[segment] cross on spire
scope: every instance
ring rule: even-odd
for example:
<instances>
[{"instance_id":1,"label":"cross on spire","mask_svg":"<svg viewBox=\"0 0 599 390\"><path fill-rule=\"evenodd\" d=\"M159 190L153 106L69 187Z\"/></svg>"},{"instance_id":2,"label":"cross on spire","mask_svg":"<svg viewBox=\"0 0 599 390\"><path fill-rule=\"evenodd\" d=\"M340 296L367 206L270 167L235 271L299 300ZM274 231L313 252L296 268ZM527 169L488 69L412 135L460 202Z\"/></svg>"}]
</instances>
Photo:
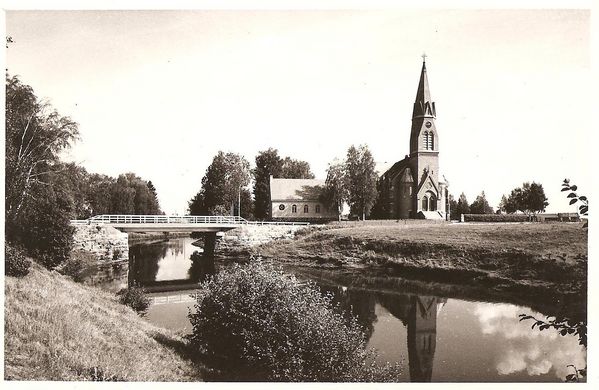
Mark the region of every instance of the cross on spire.
<instances>
[{"instance_id":1,"label":"cross on spire","mask_svg":"<svg viewBox=\"0 0 599 390\"><path fill-rule=\"evenodd\" d=\"M423 62L427 61L426 60L426 56L427 57L426 53L424 53L422 54Z\"/></svg>"}]
</instances>

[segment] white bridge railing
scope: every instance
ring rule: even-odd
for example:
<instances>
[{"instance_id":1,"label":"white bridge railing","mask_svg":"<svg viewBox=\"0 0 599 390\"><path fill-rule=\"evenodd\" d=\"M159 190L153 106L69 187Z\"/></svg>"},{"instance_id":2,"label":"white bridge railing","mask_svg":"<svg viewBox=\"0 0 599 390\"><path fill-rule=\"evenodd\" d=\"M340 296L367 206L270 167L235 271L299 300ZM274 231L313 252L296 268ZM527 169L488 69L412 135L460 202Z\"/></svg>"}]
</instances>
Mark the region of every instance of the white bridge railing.
<instances>
[{"instance_id":1,"label":"white bridge railing","mask_svg":"<svg viewBox=\"0 0 599 390\"><path fill-rule=\"evenodd\" d=\"M235 225L309 225L309 222L272 222L250 221L238 216L200 216L154 215L98 215L85 220L75 220L70 222L73 224L101 223L112 224L202 224Z\"/></svg>"},{"instance_id":2,"label":"white bridge railing","mask_svg":"<svg viewBox=\"0 0 599 390\"><path fill-rule=\"evenodd\" d=\"M87 219L91 222L98 222L112 224L243 224L247 222L245 219L237 216L180 216L158 215L99 215Z\"/></svg>"}]
</instances>

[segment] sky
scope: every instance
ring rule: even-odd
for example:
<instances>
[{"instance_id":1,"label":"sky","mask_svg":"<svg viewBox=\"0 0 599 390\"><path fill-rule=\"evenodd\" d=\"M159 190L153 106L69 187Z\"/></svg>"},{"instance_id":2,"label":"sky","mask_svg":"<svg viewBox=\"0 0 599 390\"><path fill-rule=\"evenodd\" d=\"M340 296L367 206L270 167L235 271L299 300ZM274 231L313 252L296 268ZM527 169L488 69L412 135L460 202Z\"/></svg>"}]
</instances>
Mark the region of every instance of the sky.
<instances>
[{"instance_id":1,"label":"sky","mask_svg":"<svg viewBox=\"0 0 599 390\"><path fill-rule=\"evenodd\" d=\"M503 195L527 181L541 182L549 199L548 212L575 211L560 191L564 177L579 185L579 194L589 194L591 185L591 117L592 111L590 17L589 10L409 9L331 10L67 11L6 11L6 33L14 39L6 54L8 72L33 87L38 97L47 98L60 113L78 122L81 138L64 157L81 164L89 171L113 176L130 171L154 183L164 212L186 214L187 203L198 191L205 171L218 150L240 153L253 163L258 152L274 146L280 155L308 161L317 178L325 178L328 164L336 158L342 159L350 145L367 144L377 162L396 162L409 153L411 115L422 64L421 54L426 53L431 98L436 102L440 169L456 199L463 191L471 203L482 190L495 208Z\"/></svg>"}]
</instances>

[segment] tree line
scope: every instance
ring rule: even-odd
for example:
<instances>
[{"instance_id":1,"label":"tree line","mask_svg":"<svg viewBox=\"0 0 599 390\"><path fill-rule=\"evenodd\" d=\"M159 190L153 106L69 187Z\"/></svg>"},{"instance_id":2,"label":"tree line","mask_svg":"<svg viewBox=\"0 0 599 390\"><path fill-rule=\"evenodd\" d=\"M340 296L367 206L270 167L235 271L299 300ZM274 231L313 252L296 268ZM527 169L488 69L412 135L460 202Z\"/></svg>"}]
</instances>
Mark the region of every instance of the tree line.
<instances>
[{"instance_id":1,"label":"tree line","mask_svg":"<svg viewBox=\"0 0 599 390\"><path fill-rule=\"evenodd\" d=\"M71 219L87 218L93 215L118 213L135 214L161 214L155 187L150 181L146 181L132 173L121 174L116 178L99 174L90 174L82 167L74 163L65 163L58 157L79 138L78 124L69 117L60 115L47 100L39 99L30 86L23 83L18 77L6 74L5 159L5 238L9 245L22 248L48 266L53 267L68 259L72 245L73 228L69 225Z\"/></svg>"},{"instance_id":2,"label":"tree line","mask_svg":"<svg viewBox=\"0 0 599 390\"><path fill-rule=\"evenodd\" d=\"M465 194L462 192L457 201L450 194L449 198L450 214L452 220L459 220L462 214L481 214L504 213L510 214L520 212L531 216L539 212L544 212L546 208L549 204L542 185L534 182L526 182L520 187L514 188L508 196L503 195L496 211L489 204L483 190L471 204L469 204Z\"/></svg>"}]
</instances>

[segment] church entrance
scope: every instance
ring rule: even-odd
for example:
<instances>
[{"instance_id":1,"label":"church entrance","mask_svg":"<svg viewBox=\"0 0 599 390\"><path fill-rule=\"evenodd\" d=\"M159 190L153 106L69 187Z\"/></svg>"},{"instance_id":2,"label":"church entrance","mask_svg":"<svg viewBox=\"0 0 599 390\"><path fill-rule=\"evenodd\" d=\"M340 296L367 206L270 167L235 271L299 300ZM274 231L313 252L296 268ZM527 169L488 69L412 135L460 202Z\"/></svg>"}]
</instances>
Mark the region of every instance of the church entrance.
<instances>
[{"instance_id":1,"label":"church entrance","mask_svg":"<svg viewBox=\"0 0 599 390\"><path fill-rule=\"evenodd\" d=\"M437 199L435 195L431 192L427 191L424 195L421 201L422 203L422 211L436 211L437 209Z\"/></svg>"}]
</instances>

